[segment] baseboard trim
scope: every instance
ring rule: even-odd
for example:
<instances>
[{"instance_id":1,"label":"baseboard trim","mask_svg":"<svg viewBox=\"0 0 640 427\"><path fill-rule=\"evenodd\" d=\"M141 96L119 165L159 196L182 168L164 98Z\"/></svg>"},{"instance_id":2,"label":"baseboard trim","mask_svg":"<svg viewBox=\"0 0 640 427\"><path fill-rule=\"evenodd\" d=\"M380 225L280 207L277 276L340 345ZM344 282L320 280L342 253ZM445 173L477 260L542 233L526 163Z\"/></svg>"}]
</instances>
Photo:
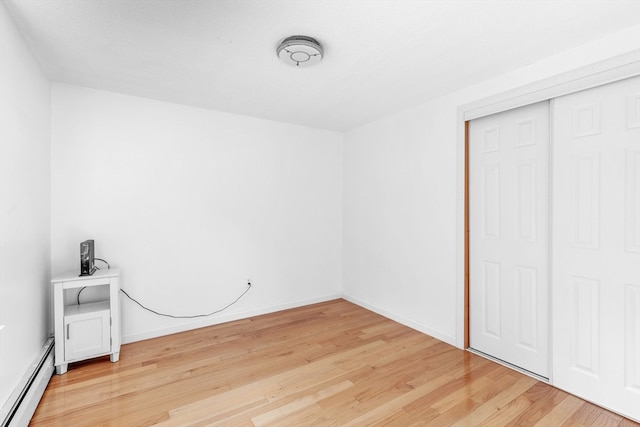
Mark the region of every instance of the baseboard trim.
<instances>
[{"instance_id":1,"label":"baseboard trim","mask_svg":"<svg viewBox=\"0 0 640 427\"><path fill-rule=\"evenodd\" d=\"M191 330L248 318L280 311L328 301L342 298L342 294L331 294L327 295L303 300L299 300L262 308L209 319L200 320L195 322L185 323L175 326L148 331L123 335L121 343L125 344L177 333L184 332Z\"/></svg>"},{"instance_id":2,"label":"baseboard trim","mask_svg":"<svg viewBox=\"0 0 640 427\"><path fill-rule=\"evenodd\" d=\"M446 343L457 347L456 342L456 337L441 332L428 327L412 320L380 308L349 295L343 294L342 298L359 306L411 328L425 334L435 338Z\"/></svg>"},{"instance_id":3,"label":"baseboard trim","mask_svg":"<svg viewBox=\"0 0 640 427\"><path fill-rule=\"evenodd\" d=\"M38 356L35 360L30 369L25 375L23 379L0 411L0 418L2 421L1 427L27 427L34 413L54 372L54 342L53 338L49 338L45 343Z\"/></svg>"}]
</instances>

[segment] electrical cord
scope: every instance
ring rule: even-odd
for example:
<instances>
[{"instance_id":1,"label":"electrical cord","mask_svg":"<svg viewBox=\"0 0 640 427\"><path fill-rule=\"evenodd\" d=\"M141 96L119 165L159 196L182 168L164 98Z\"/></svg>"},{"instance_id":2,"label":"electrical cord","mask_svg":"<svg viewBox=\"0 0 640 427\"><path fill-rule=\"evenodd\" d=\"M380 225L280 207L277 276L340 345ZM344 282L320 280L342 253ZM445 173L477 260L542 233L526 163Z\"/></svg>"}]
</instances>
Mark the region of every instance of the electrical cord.
<instances>
[{"instance_id":1,"label":"electrical cord","mask_svg":"<svg viewBox=\"0 0 640 427\"><path fill-rule=\"evenodd\" d=\"M208 317L221 312L225 310L230 307L236 303L250 290L252 285L248 281L247 287L236 299L222 308L205 314L189 315L176 315L159 312L145 306L141 303L129 295L124 289L119 289L125 296L145 310L160 316L178 319L190 319L197 318Z\"/></svg>"},{"instance_id":2,"label":"electrical cord","mask_svg":"<svg viewBox=\"0 0 640 427\"><path fill-rule=\"evenodd\" d=\"M106 260L99 258L94 257L94 260L97 260L102 262L106 264L107 265L107 269L110 269L110 265ZM97 266L96 268L98 268Z\"/></svg>"},{"instance_id":3,"label":"electrical cord","mask_svg":"<svg viewBox=\"0 0 640 427\"><path fill-rule=\"evenodd\" d=\"M233 301L222 308L206 314L188 315L176 315L159 312L147 307L132 297L123 289L119 289L124 295L143 309L160 316L178 319L187 319L208 317L223 311L235 304L250 290L252 285L251 285L250 280L247 284L247 288ZM77 294L77 304L80 305L80 295L87 286L80 288ZM104 259L94 257L94 260L98 260L103 262L107 265L107 269L110 269L110 264ZM97 266L96 269L100 269Z\"/></svg>"},{"instance_id":4,"label":"electrical cord","mask_svg":"<svg viewBox=\"0 0 640 427\"><path fill-rule=\"evenodd\" d=\"M77 305L80 305L80 295L82 292L86 287L87 286L80 288L80 289L77 294ZM94 257L94 260L97 260L103 262L107 265L107 269L110 269L110 265L106 260L99 258ZM100 270L100 268L96 266L95 267L96 270Z\"/></svg>"},{"instance_id":5,"label":"electrical cord","mask_svg":"<svg viewBox=\"0 0 640 427\"><path fill-rule=\"evenodd\" d=\"M85 286L81 288L80 289L77 294L77 305L80 305L80 295L85 288L86 290L86 286Z\"/></svg>"}]
</instances>

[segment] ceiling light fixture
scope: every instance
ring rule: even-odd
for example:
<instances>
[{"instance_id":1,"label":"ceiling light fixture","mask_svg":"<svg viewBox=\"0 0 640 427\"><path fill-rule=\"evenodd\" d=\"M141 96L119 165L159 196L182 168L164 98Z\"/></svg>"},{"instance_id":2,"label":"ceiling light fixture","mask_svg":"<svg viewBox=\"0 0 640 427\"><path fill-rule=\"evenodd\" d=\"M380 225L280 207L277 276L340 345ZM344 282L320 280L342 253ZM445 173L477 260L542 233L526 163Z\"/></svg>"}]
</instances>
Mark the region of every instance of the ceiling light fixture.
<instances>
[{"instance_id":1,"label":"ceiling light fixture","mask_svg":"<svg viewBox=\"0 0 640 427\"><path fill-rule=\"evenodd\" d=\"M299 67L313 65L321 61L323 57L323 47L312 37L298 35L285 38L280 44L276 50L278 57L285 63Z\"/></svg>"}]
</instances>

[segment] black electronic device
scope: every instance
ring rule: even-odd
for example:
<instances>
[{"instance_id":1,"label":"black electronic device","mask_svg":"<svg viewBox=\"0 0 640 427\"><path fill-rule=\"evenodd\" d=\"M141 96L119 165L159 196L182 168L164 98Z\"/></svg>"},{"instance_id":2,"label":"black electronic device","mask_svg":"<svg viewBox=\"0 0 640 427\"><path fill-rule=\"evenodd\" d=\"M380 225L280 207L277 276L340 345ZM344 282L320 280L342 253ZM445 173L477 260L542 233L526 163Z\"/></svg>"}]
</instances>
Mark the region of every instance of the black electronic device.
<instances>
[{"instance_id":1,"label":"black electronic device","mask_svg":"<svg viewBox=\"0 0 640 427\"><path fill-rule=\"evenodd\" d=\"M95 253L94 248L94 240L90 239L92 240L87 240L80 243L80 276L88 276L93 274L96 270L94 256Z\"/></svg>"}]
</instances>

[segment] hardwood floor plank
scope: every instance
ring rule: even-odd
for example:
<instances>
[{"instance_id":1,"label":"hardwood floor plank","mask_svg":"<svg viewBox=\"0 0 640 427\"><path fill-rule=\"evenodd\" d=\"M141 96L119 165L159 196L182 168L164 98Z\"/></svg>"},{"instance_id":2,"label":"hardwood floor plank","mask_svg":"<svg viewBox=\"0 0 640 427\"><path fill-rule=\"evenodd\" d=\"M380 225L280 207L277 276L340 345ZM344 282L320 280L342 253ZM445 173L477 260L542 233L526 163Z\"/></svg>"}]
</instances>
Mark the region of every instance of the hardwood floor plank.
<instances>
[{"instance_id":1,"label":"hardwood floor plank","mask_svg":"<svg viewBox=\"0 0 640 427\"><path fill-rule=\"evenodd\" d=\"M597 407L585 401L580 407L564 425L572 426L575 425L595 425L605 427L619 426L622 420L622 417L607 411L602 411Z\"/></svg>"},{"instance_id":2,"label":"hardwood floor plank","mask_svg":"<svg viewBox=\"0 0 640 427\"><path fill-rule=\"evenodd\" d=\"M451 379L448 376L444 375L437 380L430 383L426 383L403 394L383 404L369 410L361 414L357 417L344 424L344 427L368 425L372 424L384 417L390 413L394 413L401 410L406 405L413 402L417 399L425 394L432 393L439 388L448 384Z\"/></svg>"},{"instance_id":3,"label":"hardwood floor plank","mask_svg":"<svg viewBox=\"0 0 640 427\"><path fill-rule=\"evenodd\" d=\"M567 394L565 398L551 409L548 413L537 422L536 421L535 427L556 426L562 426L569 418L573 414L581 407L584 401L574 396Z\"/></svg>"},{"instance_id":4,"label":"hardwood floor plank","mask_svg":"<svg viewBox=\"0 0 640 427\"><path fill-rule=\"evenodd\" d=\"M537 382L535 379L522 375L518 381L509 387L501 391L493 397L477 408L472 413L465 416L452 425L458 427L465 426L476 426L483 422L494 414L531 387Z\"/></svg>"},{"instance_id":5,"label":"hardwood floor plank","mask_svg":"<svg viewBox=\"0 0 640 427\"><path fill-rule=\"evenodd\" d=\"M266 426L272 424L276 421L281 419L292 413L297 412L311 406L317 407L318 401L336 394L344 390L348 390L355 385L349 381L344 381L340 383L319 391L311 395L307 395L288 404L279 407L275 409L252 418L252 421L255 426Z\"/></svg>"},{"instance_id":6,"label":"hardwood floor plank","mask_svg":"<svg viewBox=\"0 0 640 427\"><path fill-rule=\"evenodd\" d=\"M639 426L630 421L510 369L469 352L463 351L343 300L336 300L124 345L118 363L110 363L107 357L70 365L68 374L52 378L32 419L32 426L259 426L434 426L523 425Z\"/></svg>"},{"instance_id":7,"label":"hardwood floor plank","mask_svg":"<svg viewBox=\"0 0 640 427\"><path fill-rule=\"evenodd\" d=\"M517 417L528 410L533 403L523 395L520 395L509 402L498 411L495 412L481 423L477 424L480 427L487 427L500 425L504 426L511 425L517 425L514 421Z\"/></svg>"}]
</instances>

